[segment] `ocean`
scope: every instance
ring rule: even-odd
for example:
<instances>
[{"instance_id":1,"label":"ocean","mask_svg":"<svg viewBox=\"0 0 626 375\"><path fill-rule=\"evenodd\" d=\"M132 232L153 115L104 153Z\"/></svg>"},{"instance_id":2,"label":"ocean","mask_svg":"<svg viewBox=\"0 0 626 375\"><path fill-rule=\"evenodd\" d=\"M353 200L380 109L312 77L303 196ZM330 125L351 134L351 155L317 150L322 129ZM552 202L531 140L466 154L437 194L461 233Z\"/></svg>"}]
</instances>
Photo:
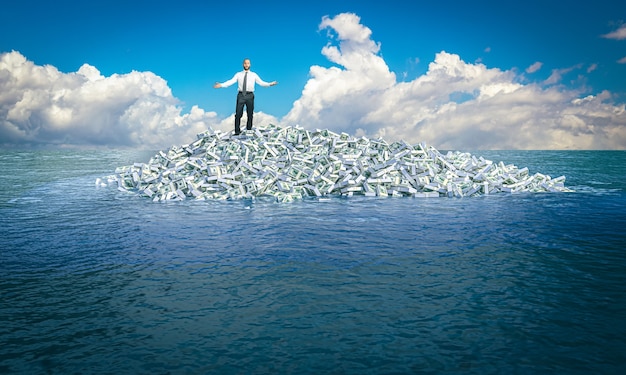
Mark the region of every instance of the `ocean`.
<instances>
[{"instance_id":1,"label":"ocean","mask_svg":"<svg viewBox=\"0 0 626 375\"><path fill-rule=\"evenodd\" d=\"M157 151L113 150L82 150L30 151L0 150L0 374L398 374L626 374L626 151L471 151L475 155L557 177L563 174L572 193L526 193L457 198L338 197L281 203L259 200L200 201L196 200L158 202L110 187L96 187L95 179L112 174L116 167L149 160Z\"/></svg>"}]
</instances>

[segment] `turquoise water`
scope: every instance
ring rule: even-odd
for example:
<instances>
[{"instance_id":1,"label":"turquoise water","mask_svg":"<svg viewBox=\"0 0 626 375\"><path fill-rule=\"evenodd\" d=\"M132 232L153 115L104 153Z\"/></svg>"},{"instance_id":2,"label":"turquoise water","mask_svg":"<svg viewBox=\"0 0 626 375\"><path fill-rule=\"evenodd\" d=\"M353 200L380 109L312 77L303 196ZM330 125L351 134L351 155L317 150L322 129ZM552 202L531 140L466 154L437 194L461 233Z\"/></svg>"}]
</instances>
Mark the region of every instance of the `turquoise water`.
<instances>
[{"instance_id":1,"label":"turquoise water","mask_svg":"<svg viewBox=\"0 0 626 375\"><path fill-rule=\"evenodd\" d=\"M308 200L285 204L257 201L191 201L158 203L111 188L95 188L94 179L108 175L118 166L147 161L155 152L117 151L0 151L0 322L0 373L198 374L319 373L377 374L406 373L523 373L614 374L626 372L626 182L626 151L496 151L472 153L557 177L564 174L573 193L501 195L472 198L334 198L329 201Z\"/></svg>"}]
</instances>

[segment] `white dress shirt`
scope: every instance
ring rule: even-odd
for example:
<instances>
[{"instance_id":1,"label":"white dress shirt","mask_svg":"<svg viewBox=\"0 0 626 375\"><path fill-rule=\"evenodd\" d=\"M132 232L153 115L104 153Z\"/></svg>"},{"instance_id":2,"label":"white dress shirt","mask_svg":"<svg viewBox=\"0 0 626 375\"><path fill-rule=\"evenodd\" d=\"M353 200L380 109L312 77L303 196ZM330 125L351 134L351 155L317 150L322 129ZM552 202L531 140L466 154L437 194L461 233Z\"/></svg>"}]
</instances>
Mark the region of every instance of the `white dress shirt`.
<instances>
[{"instance_id":1,"label":"white dress shirt","mask_svg":"<svg viewBox=\"0 0 626 375\"><path fill-rule=\"evenodd\" d=\"M270 86L270 83L264 81L255 73L249 70L246 82L247 87L244 91L243 85L243 81L246 71L245 70L238 72L229 80L220 84L223 87L228 87L237 81L238 85L238 90L241 91L254 92L255 84L256 83L262 86L266 87Z\"/></svg>"}]
</instances>

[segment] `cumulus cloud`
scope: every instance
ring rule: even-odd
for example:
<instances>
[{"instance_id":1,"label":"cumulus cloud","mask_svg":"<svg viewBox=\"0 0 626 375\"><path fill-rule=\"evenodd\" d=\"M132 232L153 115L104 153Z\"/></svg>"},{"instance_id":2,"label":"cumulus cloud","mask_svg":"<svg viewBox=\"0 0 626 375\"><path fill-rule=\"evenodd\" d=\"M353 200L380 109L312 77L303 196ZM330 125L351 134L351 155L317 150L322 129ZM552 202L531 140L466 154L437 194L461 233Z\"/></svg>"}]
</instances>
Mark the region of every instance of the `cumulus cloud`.
<instances>
[{"instance_id":1,"label":"cumulus cloud","mask_svg":"<svg viewBox=\"0 0 626 375\"><path fill-rule=\"evenodd\" d=\"M608 39L621 40L622 40L626 39L626 25L621 25L618 29L614 31L604 35L601 36Z\"/></svg>"},{"instance_id":2,"label":"cumulus cloud","mask_svg":"<svg viewBox=\"0 0 626 375\"><path fill-rule=\"evenodd\" d=\"M582 65L554 70L548 79L542 82L530 82L515 69L505 70L488 67L480 62L468 63L457 54L444 51L437 53L425 73L410 81L399 81L380 54L381 44L372 39L372 32L355 14L346 13L331 17L323 17L318 29L328 33L328 42L321 51L331 64L327 67L317 65L310 67L310 77L290 111L280 120L268 114L255 113L255 125L278 123L285 126L298 124L309 129L321 128L372 138L382 137L389 141L402 140L412 143L425 142L441 149L472 150L487 149L626 149L626 112L624 104L616 104L611 92L605 91L591 95L584 89L566 88L561 82L567 73L583 69ZM159 149L175 144L185 144L195 139L196 134L209 128L232 131L233 115L220 120L215 113L194 106L185 114L166 81L150 72L133 72L105 77L93 66L86 64L75 72L64 73L52 66L38 66L17 52L0 54L0 146L29 144L123 146ZM531 74L543 67L538 61L525 70ZM598 68L595 64L587 69L588 73ZM618 39L621 28L611 38Z\"/></svg>"},{"instance_id":3,"label":"cumulus cloud","mask_svg":"<svg viewBox=\"0 0 626 375\"><path fill-rule=\"evenodd\" d=\"M134 146L153 148L168 146L173 142L185 143L195 138L196 134L220 123L214 112L206 112L195 105L189 112L183 114L166 81L150 72L136 72L105 77L94 67L85 63L77 72L63 73L51 65L39 66L28 60L17 51L0 55L0 143L6 145L28 144Z\"/></svg>"},{"instance_id":4,"label":"cumulus cloud","mask_svg":"<svg viewBox=\"0 0 626 375\"><path fill-rule=\"evenodd\" d=\"M307 128L328 128L370 138L382 137L390 141L402 139L414 143L423 141L443 149L622 149L626 147L626 112L623 105L614 104L610 92L584 96L583 90L567 89L559 84L564 75L583 66L552 70L551 76L545 82L523 84L524 80L515 70L505 71L478 63L466 63L459 55L443 51L437 54L426 73L409 82L398 82L379 53L381 45L371 40L371 30L362 24L358 15L348 13L322 19L320 30L327 30L331 38L321 53L338 66L327 67L311 66L309 80L291 110L281 121L287 125L299 124ZM527 69L534 71L540 68L539 62Z\"/></svg>"},{"instance_id":5,"label":"cumulus cloud","mask_svg":"<svg viewBox=\"0 0 626 375\"><path fill-rule=\"evenodd\" d=\"M372 109L381 106L384 93L396 84L396 75L390 71L385 62L378 54L380 45L370 39L371 30L360 24L360 19L356 14L345 13L332 18L324 17L320 25L321 30L328 29L331 40L322 50L322 54L330 61L344 68L313 66L309 69L311 77L304 87L301 98L294 102L292 109L281 121L287 123L299 123L305 127L320 127L334 129L341 131L351 131L363 123L362 118Z\"/></svg>"}]
</instances>

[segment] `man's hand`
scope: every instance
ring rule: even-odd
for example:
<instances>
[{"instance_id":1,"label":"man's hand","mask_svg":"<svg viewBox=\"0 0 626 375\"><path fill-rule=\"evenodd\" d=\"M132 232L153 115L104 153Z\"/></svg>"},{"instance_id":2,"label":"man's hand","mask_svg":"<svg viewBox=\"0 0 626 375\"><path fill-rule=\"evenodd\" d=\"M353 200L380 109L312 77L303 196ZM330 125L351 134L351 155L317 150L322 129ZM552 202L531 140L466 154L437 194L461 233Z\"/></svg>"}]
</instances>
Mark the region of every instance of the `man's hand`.
<instances>
[{"instance_id":1,"label":"man's hand","mask_svg":"<svg viewBox=\"0 0 626 375\"><path fill-rule=\"evenodd\" d=\"M213 87L217 89L217 88L221 88L222 86L220 83L216 82Z\"/></svg>"},{"instance_id":2,"label":"man's hand","mask_svg":"<svg viewBox=\"0 0 626 375\"><path fill-rule=\"evenodd\" d=\"M278 82L276 81L274 81L270 83L270 86L273 86L278 84Z\"/></svg>"}]
</instances>

